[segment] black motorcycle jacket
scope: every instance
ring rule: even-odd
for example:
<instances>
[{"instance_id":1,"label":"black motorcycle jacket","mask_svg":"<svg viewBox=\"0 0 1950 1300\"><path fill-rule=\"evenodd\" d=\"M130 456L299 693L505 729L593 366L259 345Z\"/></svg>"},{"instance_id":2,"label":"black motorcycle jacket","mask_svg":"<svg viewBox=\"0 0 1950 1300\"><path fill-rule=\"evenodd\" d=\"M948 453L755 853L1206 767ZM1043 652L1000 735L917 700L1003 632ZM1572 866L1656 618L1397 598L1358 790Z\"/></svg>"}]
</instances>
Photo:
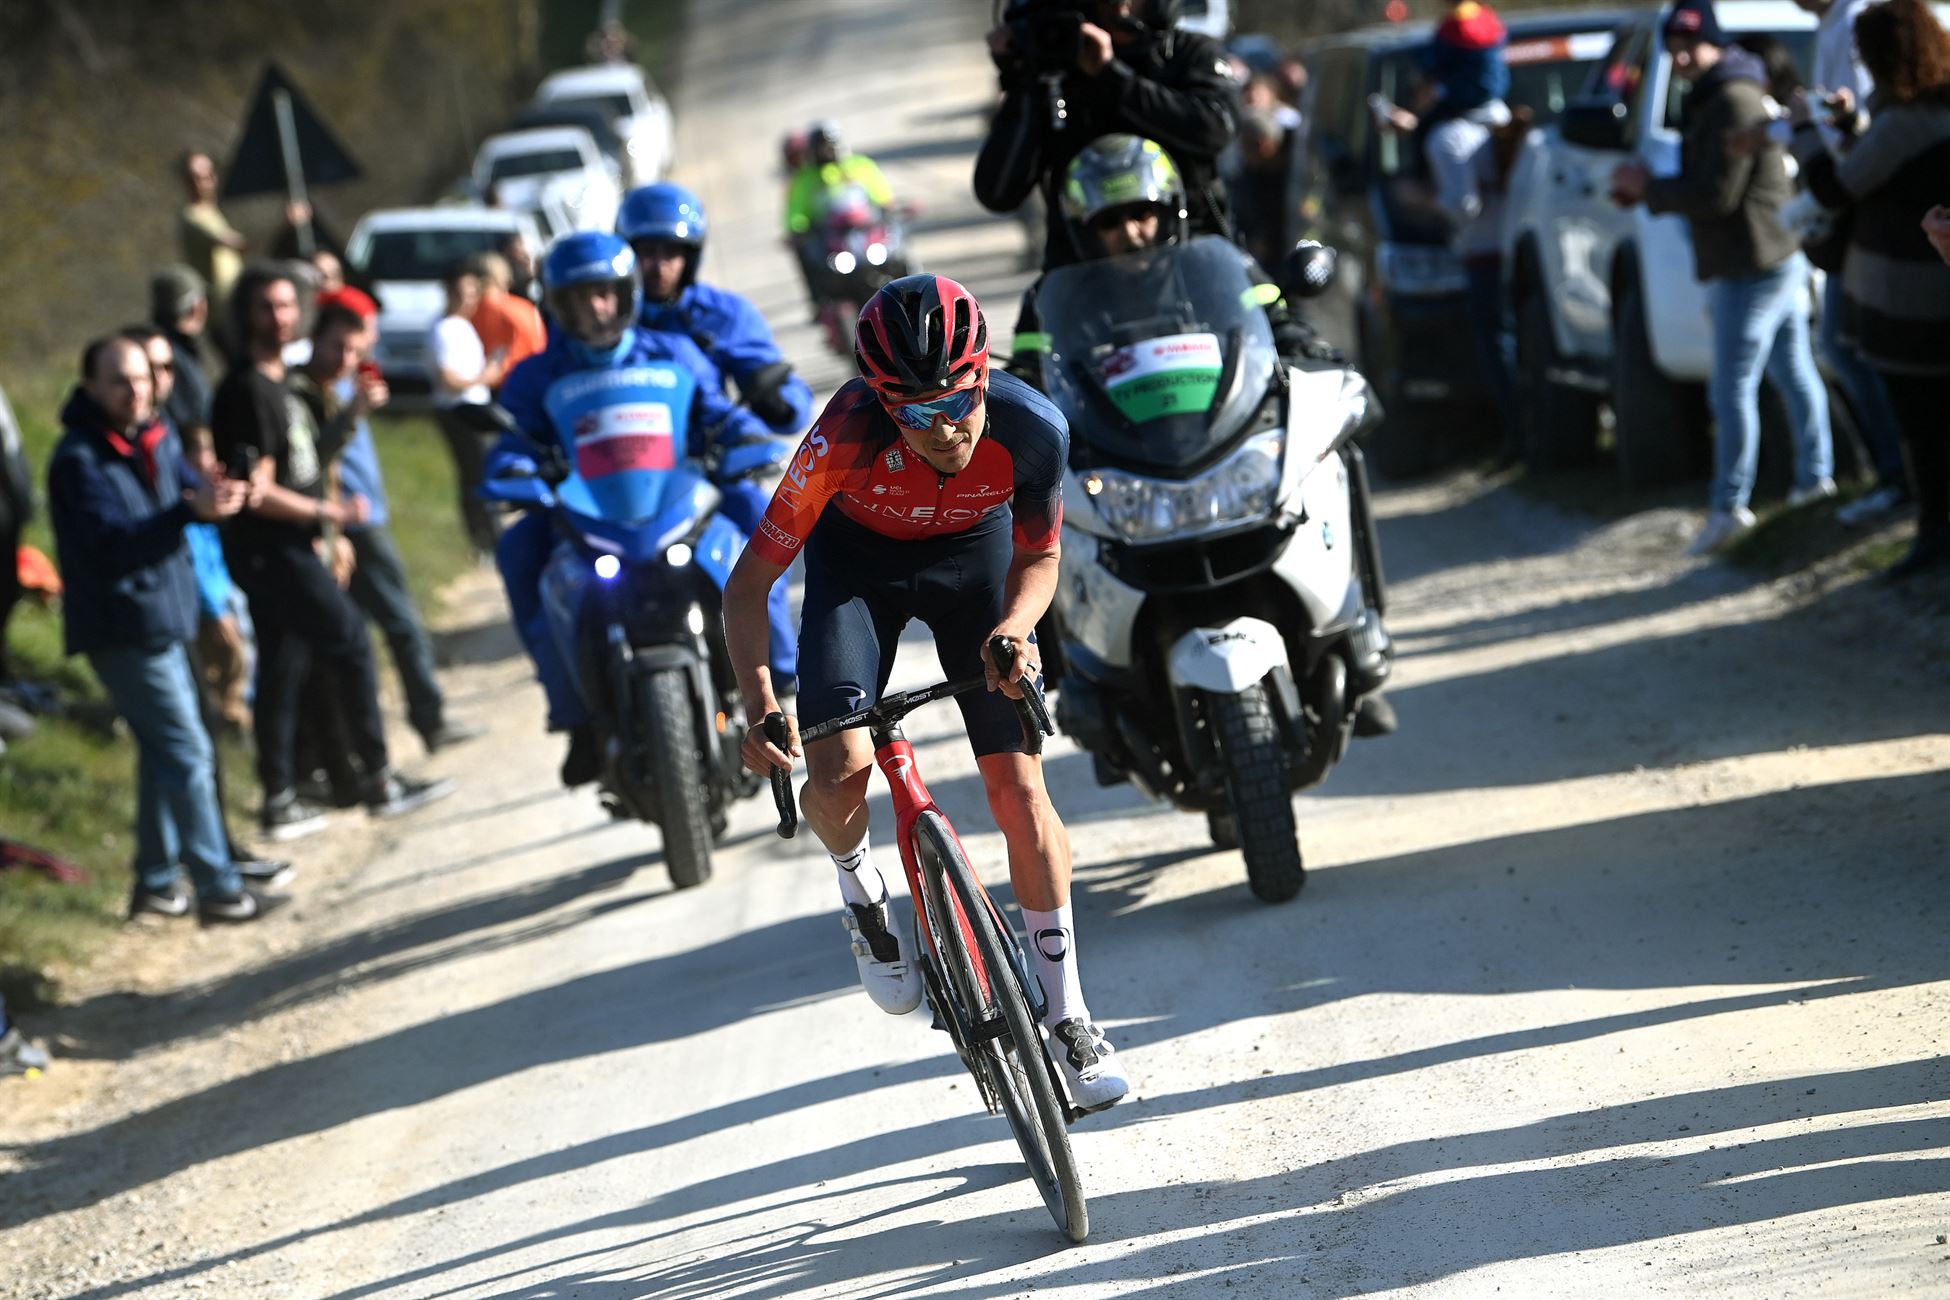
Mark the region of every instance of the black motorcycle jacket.
<instances>
[{"instance_id":1,"label":"black motorcycle jacket","mask_svg":"<svg viewBox=\"0 0 1950 1300\"><path fill-rule=\"evenodd\" d=\"M999 59L1005 94L975 163L974 190L978 201L993 212L1013 212L1039 184L1049 200L1044 270L1080 260L1064 223L1058 193L1066 166L1094 139L1110 133L1134 133L1162 145L1182 172L1193 231L1231 237L1224 196L1214 161L1235 136L1238 116L1237 88L1221 45L1200 33L1177 31L1118 49L1110 63L1094 78L1072 68L1059 83L1068 113L1063 129L1053 129L1046 85L1010 58Z\"/></svg>"}]
</instances>

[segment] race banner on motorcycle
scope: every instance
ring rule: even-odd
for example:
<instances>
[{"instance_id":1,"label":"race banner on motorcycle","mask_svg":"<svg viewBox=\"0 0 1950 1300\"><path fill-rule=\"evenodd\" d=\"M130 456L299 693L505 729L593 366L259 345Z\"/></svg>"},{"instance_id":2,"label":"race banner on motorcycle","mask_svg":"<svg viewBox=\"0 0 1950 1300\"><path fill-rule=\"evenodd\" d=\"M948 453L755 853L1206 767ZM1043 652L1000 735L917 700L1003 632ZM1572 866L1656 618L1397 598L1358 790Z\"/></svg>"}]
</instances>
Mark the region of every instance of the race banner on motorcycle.
<instances>
[{"instance_id":1,"label":"race banner on motorcycle","mask_svg":"<svg viewBox=\"0 0 1950 1300\"><path fill-rule=\"evenodd\" d=\"M554 384L545 400L556 427L566 432L574 450L576 474L589 483L627 471L672 469L677 462L675 402L688 406L694 382L677 367L648 365L575 373Z\"/></svg>"},{"instance_id":2,"label":"race banner on motorcycle","mask_svg":"<svg viewBox=\"0 0 1950 1300\"><path fill-rule=\"evenodd\" d=\"M1167 416L1208 411L1214 401L1223 364L1220 340L1213 333L1188 333L1158 337L1113 351L1101 365L1104 388L1121 413L1135 424Z\"/></svg>"}]
</instances>

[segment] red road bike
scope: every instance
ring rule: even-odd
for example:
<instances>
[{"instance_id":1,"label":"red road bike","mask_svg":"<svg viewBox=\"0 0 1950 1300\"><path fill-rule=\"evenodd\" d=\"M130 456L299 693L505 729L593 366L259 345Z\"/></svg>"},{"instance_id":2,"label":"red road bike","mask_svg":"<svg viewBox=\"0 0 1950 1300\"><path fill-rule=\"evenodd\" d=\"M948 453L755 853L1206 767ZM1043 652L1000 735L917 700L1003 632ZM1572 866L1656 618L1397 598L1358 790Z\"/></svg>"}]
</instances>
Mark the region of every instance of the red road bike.
<instances>
[{"instance_id":1,"label":"red road bike","mask_svg":"<svg viewBox=\"0 0 1950 1300\"><path fill-rule=\"evenodd\" d=\"M1034 1182L1059 1229L1074 1243L1085 1240L1089 1214L1065 1127L1082 1113L1070 1101L1039 1027L1048 1006L1040 981L1030 974L1019 938L976 876L948 819L935 804L920 777L912 747L899 729L903 716L923 705L986 687L984 677L899 693L800 733L801 746L854 727L871 728L876 762L889 783L897 818L897 837L914 907L914 952L918 954L936 1027L948 1032L991 1114L1005 1115ZM1031 753L1040 753L1042 737L1054 733L1041 693L1026 680L1018 707ZM775 768L771 774L782 838L797 834L797 812L787 772ZM995 662L1005 675L1011 670L1016 647L999 637L990 643ZM774 713L763 721L769 739L783 750L789 740L783 715Z\"/></svg>"}]
</instances>

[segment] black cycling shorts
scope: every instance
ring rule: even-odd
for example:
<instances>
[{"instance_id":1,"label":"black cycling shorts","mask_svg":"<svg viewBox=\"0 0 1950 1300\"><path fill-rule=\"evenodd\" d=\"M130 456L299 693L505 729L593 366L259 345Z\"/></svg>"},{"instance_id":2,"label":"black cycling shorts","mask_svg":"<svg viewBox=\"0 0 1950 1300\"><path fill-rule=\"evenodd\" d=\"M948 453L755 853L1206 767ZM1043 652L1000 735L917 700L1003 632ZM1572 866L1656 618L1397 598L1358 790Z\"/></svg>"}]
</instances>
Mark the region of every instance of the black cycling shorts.
<instances>
[{"instance_id":1,"label":"black cycling shorts","mask_svg":"<svg viewBox=\"0 0 1950 1300\"><path fill-rule=\"evenodd\" d=\"M909 619L919 618L933 633L940 665L949 681L982 674L982 644L1002 618L1005 579L1013 557L1012 517L1006 506L991 512L973 528L957 534L914 540L894 540L862 527L829 506L807 539L799 659L798 721L802 730L856 710L882 697L891 673L900 636ZM999 691L977 690L956 697L975 756L1028 752L1015 704Z\"/></svg>"}]
</instances>

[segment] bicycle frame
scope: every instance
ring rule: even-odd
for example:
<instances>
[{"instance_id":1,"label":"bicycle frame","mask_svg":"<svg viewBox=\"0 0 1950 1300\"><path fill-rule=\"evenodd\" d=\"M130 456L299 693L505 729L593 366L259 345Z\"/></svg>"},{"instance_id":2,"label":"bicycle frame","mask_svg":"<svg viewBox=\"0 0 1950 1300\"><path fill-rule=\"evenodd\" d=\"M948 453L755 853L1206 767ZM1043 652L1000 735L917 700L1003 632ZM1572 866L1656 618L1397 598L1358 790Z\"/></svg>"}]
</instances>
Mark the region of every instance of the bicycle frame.
<instances>
[{"instance_id":1,"label":"bicycle frame","mask_svg":"<svg viewBox=\"0 0 1950 1300\"><path fill-rule=\"evenodd\" d=\"M940 955L935 946L933 926L928 923L929 892L924 886L912 829L923 814L933 810L939 817L960 850L961 846L951 820L937 807L921 778L911 745L896 727L884 732L874 731L875 763L887 779L896 815L896 837L917 918L917 928L938 963ZM991 995L988 972L978 951L967 919L950 890L947 896L985 998Z\"/></svg>"}]
</instances>

